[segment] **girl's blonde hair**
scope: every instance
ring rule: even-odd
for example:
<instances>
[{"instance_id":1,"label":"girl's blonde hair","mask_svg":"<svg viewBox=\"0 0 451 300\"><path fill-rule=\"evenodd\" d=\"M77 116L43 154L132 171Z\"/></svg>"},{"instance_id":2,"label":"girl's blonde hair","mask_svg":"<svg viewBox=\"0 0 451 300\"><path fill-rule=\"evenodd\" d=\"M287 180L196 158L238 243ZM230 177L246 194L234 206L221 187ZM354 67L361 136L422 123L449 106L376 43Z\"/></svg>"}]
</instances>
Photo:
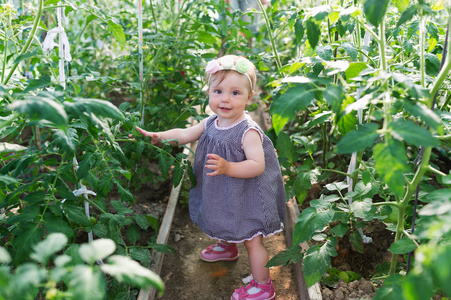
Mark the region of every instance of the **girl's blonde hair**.
<instances>
[{"instance_id":1,"label":"girl's blonde hair","mask_svg":"<svg viewBox=\"0 0 451 300\"><path fill-rule=\"evenodd\" d=\"M235 66L238 60L245 60L249 66L248 70L244 74L234 69L222 69L215 72L211 73L207 70L205 73L205 79L207 83L207 88L209 88L212 82L221 82L228 73L232 72L236 72L245 75L249 80L249 84L250 92L253 92L253 89L256 85L256 68L254 64L246 58L242 56L232 55L227 55L216 59L216 62L220 65L227 60L232 60Z\"/></svg>"}]
</instances>

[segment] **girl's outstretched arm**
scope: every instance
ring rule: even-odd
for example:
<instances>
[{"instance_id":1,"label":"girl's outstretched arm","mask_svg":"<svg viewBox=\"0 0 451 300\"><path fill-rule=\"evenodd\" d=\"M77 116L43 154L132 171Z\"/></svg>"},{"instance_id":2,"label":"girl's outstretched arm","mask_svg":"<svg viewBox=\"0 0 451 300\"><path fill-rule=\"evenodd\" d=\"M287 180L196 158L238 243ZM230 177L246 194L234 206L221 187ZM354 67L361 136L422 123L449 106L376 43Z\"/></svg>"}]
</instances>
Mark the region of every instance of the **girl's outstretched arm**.
<instances>
[{"instance_id":1,"label":"girl's outstretched arm","mask_svg":"<svg viewBox=\"0 0 451 300\"><path fill-rule=\"evenodd\" d=\"M208 154L208 159L205 167L214 171L207 174L208 176L225 175L237 178L250 178L258 176L263 173L265 166L265 160L261 136L256 130L249 130L245 135L243 141L243 149L247 159L240 162L229 162L218 155L214 154Z\"/></svg>"},{"instance_id":2,"label":"girl's outstretched arm","mask_svg":"<svg viewBox=\"0 0 451 300\"><path fill-rule=\"evenodd\" d=\"M171 141L170 144L177 145L183 145L199 139L203 132L204 133L206 118L199 123L191 127L185 128L184 129L180 128L172 129L167 131L159 132L149 132L137 126L136 128L138 132L145 136L152 138L151 144L157 144L161 142L161 140L170 140L174 139L177 141Z\"/></svg>"}]
</instances>

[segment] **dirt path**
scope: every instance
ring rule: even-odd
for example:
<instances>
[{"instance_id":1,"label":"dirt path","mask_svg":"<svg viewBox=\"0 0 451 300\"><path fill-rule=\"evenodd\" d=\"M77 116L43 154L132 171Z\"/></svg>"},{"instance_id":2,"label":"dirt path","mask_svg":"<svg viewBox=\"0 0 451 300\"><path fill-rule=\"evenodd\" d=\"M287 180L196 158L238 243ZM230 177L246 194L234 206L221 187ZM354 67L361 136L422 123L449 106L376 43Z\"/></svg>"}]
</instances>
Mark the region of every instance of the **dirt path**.
<instances>
[{"instance_id":1,"label":"dirt path","mask_svg":"<svg viewBox=\"0 0 451 300\"><path fill-rule=\"evenodd\" d=\"M196 300L215 300L230 299L233 291L243 285L242 279L250 275L249 261L243 244L239 245L240 257L237 262L223 262L209 263L201 261L198 255L202 249L215 242L209 238L195 225L191 221L189 217L188 208L179 204L176 210L168 244L175 248L177 255L169 254L165 255L161 276L165 282L166 291L161 300L181 300L185 299ZM278 300L291 300L300 299L296 284L296 280L290 267L273 267L270 271ZM285 237L283 233L263 239L271 257L285 248Z\"/></svg>"}]
</instances>

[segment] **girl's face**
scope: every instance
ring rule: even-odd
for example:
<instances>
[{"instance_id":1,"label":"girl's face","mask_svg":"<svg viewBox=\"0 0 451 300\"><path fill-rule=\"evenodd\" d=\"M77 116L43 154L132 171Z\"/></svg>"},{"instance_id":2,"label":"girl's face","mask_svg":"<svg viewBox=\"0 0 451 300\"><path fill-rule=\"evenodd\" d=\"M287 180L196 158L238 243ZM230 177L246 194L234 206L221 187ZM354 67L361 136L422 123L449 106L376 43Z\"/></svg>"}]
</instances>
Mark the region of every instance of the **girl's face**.
<instances>
[{"instance_id":1,"label":"girl's face","mask_svg":"<svg viewBox=\"0 0 451 300\"><path fill-rule=\"evenodd\" d=\"M233 71L234 72L227 72L221 82L218 80L212 80L208 91L209 95L209 105L212 111L218 115L218 125L225 127L230 126L242 120L245 116L244 112L246 106L252 95L250 91L249 82L246 76Z\"/></svg>"}]
</instances>

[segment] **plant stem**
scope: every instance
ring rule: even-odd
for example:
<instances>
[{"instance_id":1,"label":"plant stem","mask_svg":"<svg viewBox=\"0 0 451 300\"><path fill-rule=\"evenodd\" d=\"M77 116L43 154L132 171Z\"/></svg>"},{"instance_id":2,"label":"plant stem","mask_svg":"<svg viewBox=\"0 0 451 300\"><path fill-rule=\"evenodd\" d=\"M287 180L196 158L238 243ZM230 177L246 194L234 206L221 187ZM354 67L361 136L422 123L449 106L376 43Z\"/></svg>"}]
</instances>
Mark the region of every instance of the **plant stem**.
<instances>
[{"instance_id":1,"label":"plant stem","mask_svg":"<svg viewBox=\"0 0 451 300\"><path fill-rule=\"evenodd\" d=\"M438 91L440 87L444 81L448 76L451 70L451 55L450 46L451 42L449 44L448 42L447 56L446 56L444 64L437 77L431 89L431 94L430 92L431 97L427 103L428 107L431 107L434 100L434 97ZM448 37L448 41L451 41L451 29L447 31ZM448 20L448 28L449 28L451 21L449 17Z\"/></svg>"},{"instance_id":2,"label":"plant stem","mask_svg":"<svg viewBox=\"0 0 451 300\"><path fill-rule=\"evenodd\" d=\"M153 7L153 0L150 0L150 7L152 16L154 20L155 27L155 31L157 32L159 31L158 28L156 15Z\"/></svg>"},{"instance_id":3,"label":"plant stem","mask_svg":"<svg viewBox=\"0 0 451 300\"><path fill-rule=\"evenodd\" d=\"M271 29L269 20L265 10L261 2L261 0L257 0L257 2L261 10L264 17L267 29L271 42L272 47L276 62L277 67L279 73L282 66L276 47L274 38L272 34L272 30Z\"/></svg>"},{"instance_id":4,"label":"plant stem","mask_svg":"<svg viewBox=\"0 0 451 300\"><path fill-rule=\"evenodd\" d=\"M420 21L420 29L419 27L420 35L420 64L421 82L421 86L425 87L425 53L424 55L425 49L424 45L425 41L425 19L422 15Z\"/></svg>"},{"instance_id":5,"label":"plant stem","mask_svg":"<svg viewBox=\"0 0 451 300\"><path fill-rule=\"evenodd\" d=\"M404 221L405 223L404 217L406 209L406 205L402 205L398 206L398 218L397 222L395 238L395 242L402 238L403 233L404 229ZM396 271L397 262L398 258L398 254L393 253L392 256L390 267L390 271L389 273L390 275L395 273Z\"/></svg>"},{"instance_id":6,"label":"plant stem","mask_svg":"<svg viewBox=\"0 0 451 300\"><path fill-rule=\"evenodd\" d=\"M373 203L373 206L385 206L383 205L393 206L398 208L400 205L398 203L391 201L387 201L389 202L381 202Z\"/></svg>"},{"instance_id":7,"label":"plant stem","mask_svg":"<svg viewBox=\"0 0 451 300\"><path fill-rule=\"evenodd\" d=\"M327 169L321 168L321 171L325 171L339 174L343 175L347 177L351 177L353 175L343 172L332 169Z\"/></svg>"},{"instance_id":8,"label":"plant stem","mask_svg":"<svg viewBox=\"0 0 451 300\"><path fill-rule=\"evenodd\" d=\"M33 26L30 32L27 40L24 46L20 52L18 56L22 55L27 52L32 40L33 40L35 34L42 14L44 0L39 0L38 9L34 21ZM4 85L6 85L12 76L18 66L20 62L18 62L14 64L9 73L3 82Z\"/></svg>"}]
</instances>

